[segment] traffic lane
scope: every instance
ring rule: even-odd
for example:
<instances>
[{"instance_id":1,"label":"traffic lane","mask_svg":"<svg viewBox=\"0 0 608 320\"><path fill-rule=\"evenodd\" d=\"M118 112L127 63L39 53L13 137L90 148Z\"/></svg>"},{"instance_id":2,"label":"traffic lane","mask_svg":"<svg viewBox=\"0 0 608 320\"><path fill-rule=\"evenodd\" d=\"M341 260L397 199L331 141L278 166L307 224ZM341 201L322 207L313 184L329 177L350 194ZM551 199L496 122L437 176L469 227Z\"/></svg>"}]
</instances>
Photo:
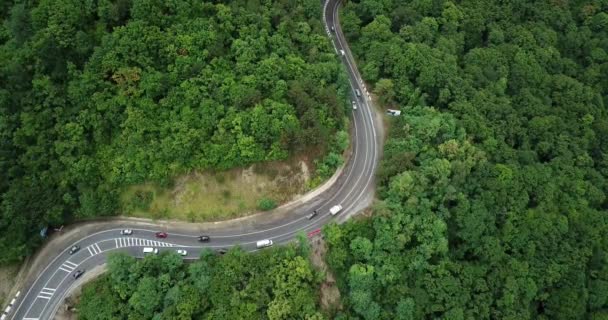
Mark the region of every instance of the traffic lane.
<instances>
[{"instance_id":1,"label":"traffic lane","mask_svg":"<svg viewBox=\"0 0 608 320\"><path fill-rule=\"evenodd\" d=\"M237 245L248 251L255 250L255 243L258 239L251 241L239 243L228 242L222 245L198 245L194 246L190 245L181 246L176 244L161 242L166 246L158 246L155 240L145 239L130 237L121 237L102 240L92 246L100 249L97 254L91 255L89 251L81 251L74 255L74 260L64 262L64 268L67 262L76 263L72 270L83 270L92 269L95 265L104 263L106 254L111 251L122 251L137 257L143 257L142 249L146 246L158 247L160 251L174 251L178 249L183 248L189 251L189 256L185 259L194 259L199 257L201 252L206 249L219 248L227 248ZM45 299L26 299L32 301L32 307L27 310L26 318L42 318L45 312L52 312L53 306L63 301L63 298L58 298L52 295ZM71 284L73 272L67 273L56 269L45 284L55 292L60 293L65 293L68 288L64 287ZM306 225L302 231L298 230L294 230L271 237L277 243L291 241L294 235L300 232L310 231L321 227L326 219L316 219ZM123 240L124 247L118 247ZM326 218L330 215L324 215ZM44 293L49 290L43 290Z\"/></svg>"},{"instance_id":2,"label":"traffic lane","mask_svg":"<svg viewBox=\"0 0 608 320\"><path fill-rule=\"evenodd\" d=\"M109 249L104 243L110 244L113 240L118 242L116 235L121 239L127 238L120 235L119 230L111 229L93 234L77 242L81 249L70 255L69 251L72 245L65 249L53 259L51 263L46 266L44 270L29 287L15 311L16 315L24 314L29 315L31 309L42 304L49 298L53 298L58 286L62 279L79 269L80 265L90 257L101 254Z\"/></svg>"},{"instance_id":3,"label":"traffic lane","mask_svg":"<svg viewBox=\"0 0 608 320\"><path fill-rule=\"evenodd\" d=\"M142 249L146 247L155 247L162 251L171 251L183 248L198 256L205 248L228 248L237 245L249 250L255 249L255 242L265 237L244 238L236 242L232 239L225 241L211 241L207 243L199 243L192 237L186 237L190 241L175 242L177 236L165 239L158 239L154 237L154 230L147 230L135 229L132 236L122 236L114 230L99 233L79 242L82 246L87 245L73 255L68 255L53 262L43 274L51 276L39 278L35 285L31 287L31 293L25 296L23 300L31 302L31 307L26 312L27 317L36 318L45 308L47 300L55 300L54 292L62 292L61 285L72 276L75 271L90 268L86 265L86 261L97 259L104 256L109 251L124 251L139 257L143 256ZM89 242L100 240L94 243Z\"/></svg>"}]
</instances>

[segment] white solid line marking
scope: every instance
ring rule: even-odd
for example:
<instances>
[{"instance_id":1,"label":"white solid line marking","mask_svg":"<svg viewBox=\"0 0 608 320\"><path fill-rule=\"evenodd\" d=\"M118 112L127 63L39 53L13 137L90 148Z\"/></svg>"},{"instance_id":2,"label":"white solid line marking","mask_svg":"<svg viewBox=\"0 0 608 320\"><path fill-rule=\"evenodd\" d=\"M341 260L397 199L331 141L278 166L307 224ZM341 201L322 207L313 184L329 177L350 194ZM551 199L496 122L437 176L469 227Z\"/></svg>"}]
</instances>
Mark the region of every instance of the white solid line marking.
<instances>
[{"instance_id":1,"label":"white solid line marking","mask_svg":"<svg viewBox=\"0 0 608 320\"><path fill-rule=\"evenodd\" d=\"M115 240L115 247L118 248L119 248L118 241L118 239L117 238L113 239Z\"/></svg>"},{"instance_id":2,"label":"white solid line marking","mask_svg":"<svg viewBox=\"0 0 608 320\"><path fill-rule=\"evenodd\" d=\"M58 267L60 268L58 269L68 273L71 273L71 271L63 268L62 267Z\"/></svg>"}]
</instances>

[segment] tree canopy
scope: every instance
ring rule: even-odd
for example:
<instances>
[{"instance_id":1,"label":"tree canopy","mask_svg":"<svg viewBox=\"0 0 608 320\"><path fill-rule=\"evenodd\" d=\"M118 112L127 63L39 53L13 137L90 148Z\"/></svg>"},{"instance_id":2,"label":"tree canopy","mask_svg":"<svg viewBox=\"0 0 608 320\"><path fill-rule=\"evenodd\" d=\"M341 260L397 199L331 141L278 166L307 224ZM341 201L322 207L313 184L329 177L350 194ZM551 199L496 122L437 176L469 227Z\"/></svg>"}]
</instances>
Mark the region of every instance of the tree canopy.
<instances>
[{"instance_id":1,"label":"tree canopy","mask_svg":"<svg viewBox=\"0 0 608 320\"><path fill-rule=\"evenodd\" d=\"M118 195L125 186L146 181L168 186L175 175L201 169L221 170L263 161L284 159L290 154L313 146L321 151L336 150L336 134L345 130L346 80L324 31L320 16L320 6L310 1L275 1L239 0L219 2L183 0L162 1L154 0L41 0L37 1L3 1L0 7L0 62L0 246L0 263L18 260L30 253L41 241L37 235L40 229L81 218L111 215L118 211ZM329 156L329 160L319 163L331 169L338 164Z\"/></svg>"},{"instance_id":2,"label":"tree canopy","mask_svg":"<svg viewBox=\"0 0 608 320\"><path fill-rule=\"evenodd\" d=\"M208 251L204 252L200 260L188 265L175 253L166 253L139 260L124 254L109 255L108 272L102 278L85 286L78 307L80 320L124 319L268 319L272 320L291 319L321 320L326 318L318 310L316 290L322 276L314 270L307 257L294 246L263 251L258 254L249 254L239 249L230 250L226 255L220 256Z\"/></svg>"},{"instance_id":3,"label":"tree canopy","mask_svg":"<svg viewBox=\"0 0 608 320\"><path fill-rule=\"evenodd\" d=\"M340 319L605 319L608 315L608 223L606 214L608 207L608 117L606 109L608 93L608 26L606 1L501 1L490 0L438 1L348 1L341 18L364 78L371 83L381 105L402 109L402 115L393 119L377 179L380 199L372 218L349 222L344 227L327 226L325 231L330 247L328 261L337 274L347 307Z\"/></svg>"}]
</instances>

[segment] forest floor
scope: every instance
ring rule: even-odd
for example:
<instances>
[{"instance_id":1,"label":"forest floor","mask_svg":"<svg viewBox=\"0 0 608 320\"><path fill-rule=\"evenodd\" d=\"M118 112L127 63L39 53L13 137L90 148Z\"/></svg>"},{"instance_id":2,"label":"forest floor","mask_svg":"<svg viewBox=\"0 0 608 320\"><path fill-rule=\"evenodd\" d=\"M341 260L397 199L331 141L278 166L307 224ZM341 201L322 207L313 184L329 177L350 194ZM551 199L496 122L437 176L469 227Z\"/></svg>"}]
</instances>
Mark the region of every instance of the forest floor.
<instances>
[{"instance_id":1,"label":"forest floor","mask_svg":"<svg viewBox=\"0 0 608 320\"><path fill-rule=\"evenodd\" d=\"M156 219L173 219L191 222L215 221L235 218L245 216L256 212L259 201L264 198L271 199L279 205L292 199L308 191L308 185L314 170L312 159L317 152L310 153L295 156L285 161L277 161L257 164L244 168L237 168L220 172L195 172L176 178L174 185L169 188L163 188L149 184L136 185L129 188L122 194L121 199L124 215L129 216Z\"/></svg>"}]
</instances>

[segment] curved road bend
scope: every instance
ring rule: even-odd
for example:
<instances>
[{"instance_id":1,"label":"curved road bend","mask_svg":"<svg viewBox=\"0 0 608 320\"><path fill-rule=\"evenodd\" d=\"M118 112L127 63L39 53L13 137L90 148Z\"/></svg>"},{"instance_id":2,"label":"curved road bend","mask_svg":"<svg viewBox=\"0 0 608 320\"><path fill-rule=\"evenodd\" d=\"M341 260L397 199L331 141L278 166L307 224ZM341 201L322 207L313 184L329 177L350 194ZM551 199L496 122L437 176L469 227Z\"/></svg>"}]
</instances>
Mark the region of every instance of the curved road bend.
<instances>
[{"instance_id":1,"label":"curved road bend","mask_svg":"<svg viewBox=\"0 0 608 320\"><path fill-rule=\"evenodd\" d=\"M156 247L161 251L183 249L188 251L187 259L196 259L204 248L227 248L238 245L246 250L255 251L255 242L262 239L271 239L276 244L290 242L298 233L314 231L334 218L329 213L329 208L340 203L344 208L336 217L350 215L369 203L370 195L374 189L373 177L380 153L381 135L376 133L376 127L380 125L375 119L370 101L338 22L338 10L341 0L328 0L323 5L323 19L329 36L339 57L346 67L354 97L355 88L362 92L362 97L354 98L358 106L357 110L353 110L353 125L352 136L353 154L337 181L327 190L306 202L294 206L289 214L282 218L272 221L258 221L254 223L246 220L241 225L205 232L212 240L201 245L197 240L198 233L182 230L171 230L167 239L154 238L157 230L139 228L134 224L119 222L104 229L86 236L73 243L65 243L65 250L46 263L46 267L33 279L28 279L28 283L7 319L52 319L61 303L71 288L79 284L72 276L76 270L89 270L105 263L107 252L123 251L137 257L142 257L142 247ZM131 236L121 236L120 229L131 228L135 231ZM76 253L69 256L68 251L73 244L77 244L82 248ZM306 216L316 208L319 215L309 221Z\"/></svg>"}]
</instances>

